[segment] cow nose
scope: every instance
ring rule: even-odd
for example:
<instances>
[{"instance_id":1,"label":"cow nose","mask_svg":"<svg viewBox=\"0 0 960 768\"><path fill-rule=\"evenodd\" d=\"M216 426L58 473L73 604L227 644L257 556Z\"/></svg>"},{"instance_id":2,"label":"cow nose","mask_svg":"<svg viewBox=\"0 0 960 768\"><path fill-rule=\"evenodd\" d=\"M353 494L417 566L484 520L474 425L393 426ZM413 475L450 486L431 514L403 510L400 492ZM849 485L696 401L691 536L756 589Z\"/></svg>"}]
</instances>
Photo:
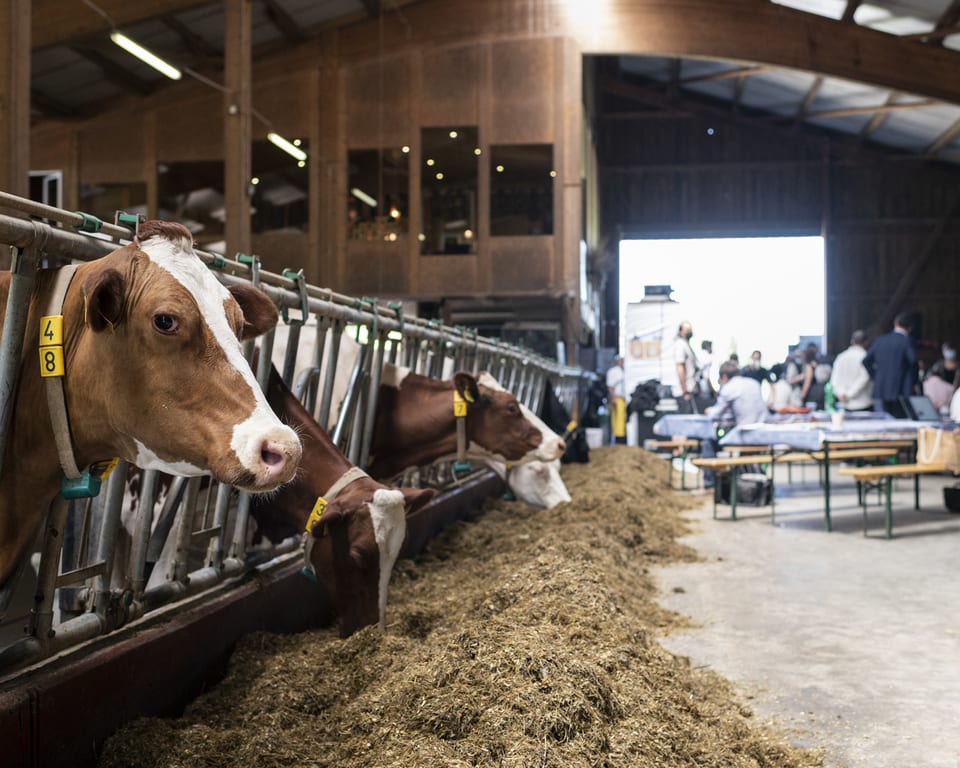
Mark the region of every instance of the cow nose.
<instances>
[{"instance_id":1,"label":"cow nose","mask_svg":"<svg viewBox=\"0 0 960 768\"><path fill-rule=\"evenodd\" d=\"M270 482L283 483L292 479L300 462L301 456L301 447L298 441L286 441L266 439L261 445L260 456L263 467L263 479Z\"/></svg>"},{"instance_id":2,"label":"cow nose","mask_svg":"<svg viewBox=\"0 0 960 768\"><path fill-rule=\"evenodd\" d=\"M558 450L560 454L564 453L566 449L566 445L565 440L561 439L558 442Z\"/></svg>"}]
</instances>

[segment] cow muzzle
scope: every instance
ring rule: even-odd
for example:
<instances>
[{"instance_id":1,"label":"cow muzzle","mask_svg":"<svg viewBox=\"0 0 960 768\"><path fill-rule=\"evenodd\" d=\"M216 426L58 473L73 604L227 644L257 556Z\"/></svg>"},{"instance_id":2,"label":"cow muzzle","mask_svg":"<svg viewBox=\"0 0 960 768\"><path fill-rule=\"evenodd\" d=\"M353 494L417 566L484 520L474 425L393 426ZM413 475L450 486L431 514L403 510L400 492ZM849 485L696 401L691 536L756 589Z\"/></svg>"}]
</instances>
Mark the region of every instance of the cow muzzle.
<instances>
[{"instance_id":1,"label":"cow muzzle","mask_svg":"<svg viewBox=\"0 0 960 768\"><path fill-rule=\"evenodd\" d=\"M268 492L289 481L295 476L302 457L302 449L299 439L294 431L288 427L278 423L275 427L249 436L233 446L240 465L233 484L245 491L256 493Z\"/></svg>"},{"instance_id":2,"label":"cow muzzle","mask_svg":"<svg viewBox=\"0 0 960 768\"><path fill-rule=\"evenodd\" d=\"M566 448L565 441L558 436L549 438L545 438L536 450L535 455L537 460L548 462L562 457Z\"/></svg>"}]
</instances>

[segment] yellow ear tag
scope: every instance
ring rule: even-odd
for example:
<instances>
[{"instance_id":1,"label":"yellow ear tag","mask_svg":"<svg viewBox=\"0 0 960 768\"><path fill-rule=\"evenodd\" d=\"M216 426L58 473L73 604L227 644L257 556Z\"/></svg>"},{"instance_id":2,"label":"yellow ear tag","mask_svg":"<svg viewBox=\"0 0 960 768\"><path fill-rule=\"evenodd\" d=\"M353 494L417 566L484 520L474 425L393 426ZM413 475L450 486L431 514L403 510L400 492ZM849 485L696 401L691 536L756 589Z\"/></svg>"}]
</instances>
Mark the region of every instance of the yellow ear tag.
<instances>
[{"instance_id":1,"label":"yellow ear tag","mask_svg":"<svg viewBox=\"0 0 960 768\"><path fill-rule=\"evenodd\" d=\"M305 529L308 533L311 531L315 524L319 522L327 505L327 501L322 497L318 497L316 502L305 524Z\"/></svg>"},{"instance_id":2,"label":"yellow ear tag","mask_svg":"<svg viewBox=\"0 0 960 768\"><path fill-rule=\"evenodd\" d=\"M571 419L567 426L565 431L570 432L577 428L577 424L576 420Z\"/></svg>"},{"instance_id":3,"label":"yellow ear tag","mask_svg":"<svg viewBox=\"0 0 960 768\"><path fill-rule=\"evenodd\" d=\"M120 457L114 457L114 458L97 462L91 465L91 470L95 475L99 476L101 480L106 480L117 465Z\"/></svg>"},{"instance_id":4,"label":"yellow ear tag","mask_svg":"<svg viewBox=\"0 0 960 768\"><path fill-rule=\"evenodd\" d=\"M458 418L467 417L467 402L458 390L454 389L454 416Z\"/></svg>"},{"instance_id":5,"label":"yellow ear tag","mask_svg":"<svg viewBox=\"0 0 960 768\"><path fill-rule=\"evenodd\" d=\"M65 372L62 333L63 321L62 314L52 316L42 316L40 320L39 349L40 363L40 376L45 377L63 377Z\"/></svg>"}]
</instances>

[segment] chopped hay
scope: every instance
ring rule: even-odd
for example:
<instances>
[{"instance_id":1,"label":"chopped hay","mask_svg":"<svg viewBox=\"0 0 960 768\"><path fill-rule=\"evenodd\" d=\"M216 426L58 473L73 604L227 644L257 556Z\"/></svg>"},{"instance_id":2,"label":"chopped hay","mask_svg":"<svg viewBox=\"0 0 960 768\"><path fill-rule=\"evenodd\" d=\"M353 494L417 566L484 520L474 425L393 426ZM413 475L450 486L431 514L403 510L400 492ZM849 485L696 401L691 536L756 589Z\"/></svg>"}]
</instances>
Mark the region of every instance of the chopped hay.
<instances>
[{"instance_id":1,"label":"chopped hay","mask_svg":"<svg viewBox=\"0 0 960 768\"><path fill-rule=\"evenodd\" d=\"M682 766L795 768L823 765L818 753L794 748L754 720L725 680L665 651L655 637L685 622L655 603L655 587L646 570L651 564L696 559L696 553L675 540L688 529L679 513L697 502L665 488L662 462L636 448L612 447L592 451L590 464L564 466L563 475L574 501L549 511L533 511L519 501L487 500L482 513L443 532L420 559L398 563L391 586L387 634L370 627L343 641L331 629L286 636L257 633L239 642L225 679L175 719L144 718L130 723L106 742L99 768L198 768L220 766L369 768L373 766L601 768Z\"/></svg>"}]
</instances>

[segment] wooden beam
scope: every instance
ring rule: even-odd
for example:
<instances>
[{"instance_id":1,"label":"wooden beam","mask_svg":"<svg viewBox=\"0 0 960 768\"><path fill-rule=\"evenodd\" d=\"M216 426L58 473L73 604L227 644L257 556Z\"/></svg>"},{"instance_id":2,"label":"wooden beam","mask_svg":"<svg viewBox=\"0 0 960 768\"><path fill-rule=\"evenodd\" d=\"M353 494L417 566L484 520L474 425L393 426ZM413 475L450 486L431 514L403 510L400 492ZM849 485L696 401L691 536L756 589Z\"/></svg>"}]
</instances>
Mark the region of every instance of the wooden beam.
<instances>
[{"instance_id":1,"label":"wooden beam","mask_svg":"<svg viewBox=\"0 0 960 768\"><path fill-rule=\"evenodd\" d=\"M771 3L749 4L749 12L731 12L730 3L718 3L713 0L688 0L666 3L661 0L634 0L628 3L610 4L590 16L589 23L569 18L561 4L550 5L538 15L552 15L541 24L545 34L567 34L578 40L585 55L645 55L718 58L778 66L887 87L891 89L960 104L960 52L903 40L896 36ZM434 23L470 25L475 31L499 32L498 19L516 19L523 7L536 18L543 3L536 1L490 0L482 4L469 3L469 13L463 0L430 0L412 6L405 12L413 29L421 28L432 17ZM451 14L463 15L463 22L454 22Z\"/></svg>"},{"instance_id":2,"label":"wooden beam","mask_svg":"<svg viewBox=\"0 0 960 768\"><path fill-rule=\"evenodd\" d=\"M26 197L28 193L28 179L30 164L30 76L31 63L29 37L31 22L31 0L8 0L0 4L0 189L13 194ZM0 259L0 266L8 267L5 257L8 249L3 249Z\"/></svg>"},{"instance_id":3,"label":"wooden beam","mask_svg":"<svg viewBox=\"0 0 960 768\"><path fill-rule=\"evenodd\" d=\"M303 42L306 38L303 30L293 17L275 0L263 0L266 8L267 14L271 21L279 30L287 41L291 43L298 43Z\"/></svg>"},{"instance_id":4,"label":"wooden beam","mask_svg":"<svg viewBox=\"0 0 960 768\"><path fill-rule=\"evenodd\" d=\"M369 17L374 18L378 18L382 11L382 5L381 0L361 0L362 3Z\"/></svg>"},{"instance_id":5,"label":"wooden beam","mask_svg":"<svg viewBox=\"0 0 960 768\"><path fill-rule=\"evenodd\" d=\"M49 96L45 93L37 89L31 89L30 96L31 108L44 115L55 118L76 118L81 116L74 108L64 103Z\"/></svg>"},{"instance_id":6,"label":"wooden beam","mask_svg":"<svg viewBox=\"0 0 960 768\"><path fill-rule=\"evenodd\" d=\"M941 149L949 144L960 135L960 120L956 120L949 128L944 131L926 148L925 153L934 155L940 151Z\"/></svg>"},{"instance_id":7,"label":"wooden beam","mask_svg":"<svg viewBox=\"0 0 960 768\"><path fill-rule=\"evenodd\" d=\"M846 23L854 23L854 18L856 10L861 5L861 0L848 0L840 21Z\"/></svg>"},{"instance_id":8,"label":"wooden beam","mask_svg":"<svg viewBox=\"0 0 960 768\"><path fill-rule=\"evenodd\" d=\"M90 47L70 46L73 52L96 65L101 71L106 79L121 88L140 96L148 95L155 89L152 84L138 77L129 69L119 64L96 48ZM131 62L135 60L131 58Z\"/></svg>"},{"instance_id":9,"label":"wooden beam","mask_svg":"<svg viewBox=\"0 0 960 768\"><path fill-rule=\"evenodd\" d=\"M250 199L248 192L252 171L251 141L252 137L252 93L251 80L252 44L252 0L235 0L225 5L224 39L226 43L224 73L224 197L226 217L224 230L227 254L243 253L249 255L251 251Z\"/></svg>"},{"instance_id":10,"label":"wooden beam","mask_svg":"<svg viewBox=\"0 0 960 768\"><path fill-rule=\"evenodd\" d=\"M861 130L858 135L862 140L867 138L881 126L888 116L890 112L877 112L873 116ZM889 93L885 103L888 105L894 104L901 95L894 91Z\"/></svg>"},{"instance_id":11,"label":"wooden beam","mask_svg":"<svg viewBox=\"0 0 960 768\"><path fill-rule=\"evenodd\" d=\"M223 51L217 49L173 15L162 16L162 22L179 36L185 48L194 56L200 59L215 59L222 63Z\"/></svg>"},{"instance_id":12,"label":"wooden beam","mask_svg":"<svg viewBox=\"0 0 960 768\"><path fill-rule=\"evenodd\" d=\"M940 105L940 102L932 100L926 100L919 102L913 102L905 104L888 104L863 107L818 111L805 113L802 117L806 120L824 118L843 117L866 114L883 114L891 112L917 109ZM783 120L783 116L775 115L768 118L772 120Z\"/></svg>"},{"instance_id":13,"label":"wooden beam","mask_svg":"<svg viewBox=\"0 0 960 768\"><path fill-rule=\"evenodd\" d=\"M179 12L209 4L210 0L141 0L137 3L126 0L93 0L103 13L99 13L81 0L33 0L33 13L31 46L36 49L61 44L95 33L109 32L112 26L123 27L147 19Z\"/></svg>"}]
</instances>

